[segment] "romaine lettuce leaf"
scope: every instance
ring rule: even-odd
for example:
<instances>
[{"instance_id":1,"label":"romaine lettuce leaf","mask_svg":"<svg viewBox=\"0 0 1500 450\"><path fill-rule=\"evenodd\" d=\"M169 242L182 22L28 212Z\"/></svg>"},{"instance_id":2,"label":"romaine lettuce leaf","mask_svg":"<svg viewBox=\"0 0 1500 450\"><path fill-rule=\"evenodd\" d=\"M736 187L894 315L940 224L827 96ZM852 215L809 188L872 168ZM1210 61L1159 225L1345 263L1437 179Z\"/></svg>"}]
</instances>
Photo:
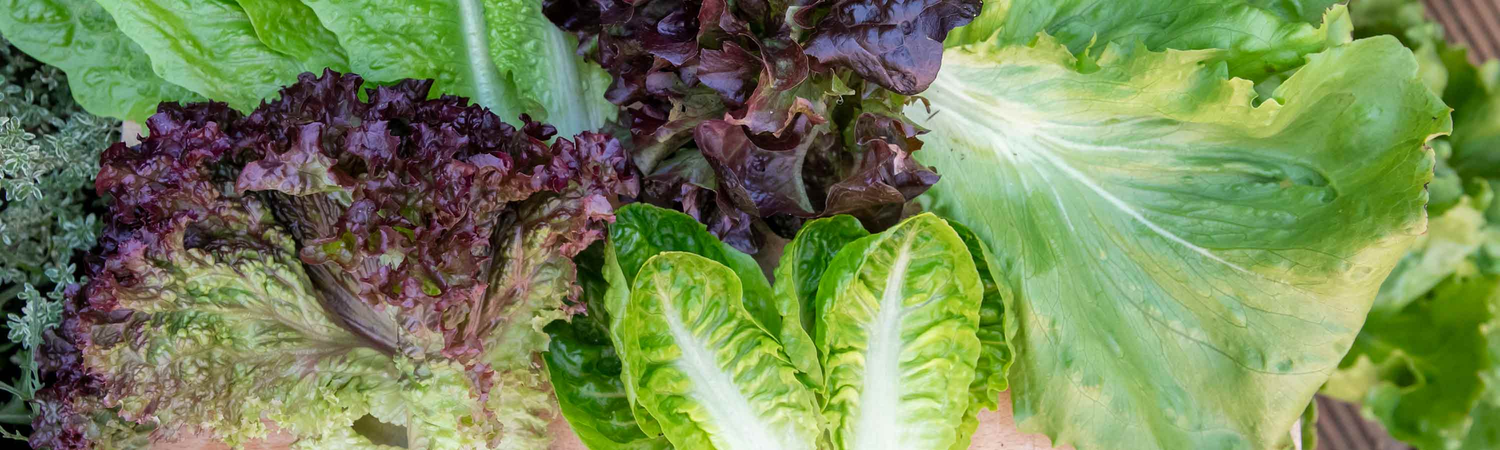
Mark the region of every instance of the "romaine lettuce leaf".
<instances>
[{"instance_id":1,"label":"romaine lettuce leaf","mask_svg":"<svg viewBox=\"0 0 1500 450\"><path fill-rule=\"evenodd\" d=\"M141 121L155 112L158 103L166 101L185 101L199 98L188 90L165 81L152 70L151 62L140 47L123 34L110 14L94 0L9 0L0 5L0 33L12 44L38 60L61 69L68 74L69 87L78 103L95 115Z\"/></svg>"},{"instance_id":2,"label":"romaine lettuce leaf","mask_svg":"<svg viewBox=\"0 0 1500 450\"><path fill-rule=\"evenodd\" d=\"M753 258L720 241L706 231L706 227L687 215L643 204L632 204L621 207L617 212L615 224L610 227L609 240L625 280L635 280L646 261L660 253L671 251L690 252L707 258L731 268L735 273L744 295L742 304L758 324L775 335L796 368L814 385L820 384L821 372L809 330L804 329L798 315L801 307L795 298L775 295L764 273Z\"/></svg>"},{"instance_id":3,"label":"romaine lettuce leaf","mask_svg":"<svg viewBox=\"0 0 1500 450\"><path fill-rule=\"evenodd\" d=\"M961 427L972 400L969 393L981 352L977 332L983 288L966 244L943 220L929 213L913 217L885 232L854 241L839 251L828 265L817 292L817 342L826 376L823 413L830 426L832 449L947 449L966 439L972 428Z\"/></svg>"},{"instance_id":4,"label":"romaine lettuce leaf","mask_svg":"<svg viewBox=\"0 0 1500 450\"><path fill-rule=\"evenodd\" d=\"M621 356L631 361L624 375L635 380L637 400L660 421L665 436L678 448L721 449L814 449L820 431L816 400L811 389L804 385L775 337L758 324L741 304L742 294L736 272L720 263L692 253L664 252L650 258L641 268L632 285L629 306L623 311Z\"/></svg>"},{"instance_id":5,"label":"romaine lettuce leaf","mask_svg":"<svg viewBox=\"0 0 1500 450\"><path fill-rule=\"evenodd\" d=\"M575 38L552 26L542 14L540 2L509 0L427 0L416 2L369 0L331 2L319 0L10 0L0 21L0 31L26 51L73 74L80 103L94 113L143 121L159 102L193 100L202 95L247 112L305 72L354 71L381 85L405 79L435 79L435 93L464 96L497 112L504 120L517 124L522 113L551 122L567 135L597 129L614 117L616 108L603 98L609 75L575 55Z\"/></svg>"},{"instance_id":6,"label":"romaine lettuce leaf","mask_svg":"<svg viewBox=\"0 0 1500 450\"><path fill-rule=\"evenodd\" d=\"M1253 62L1257 49L1155 51L1152 39L1128 40L1091 48L1077 38L1098 31L1102 42L1134 30L1156 37L1158 32L1114 25L1082 29L1020 26L993 39L948 49L943 72L924 95L932 107L910 106L907 114L932 131L918 159L935 167L947 179L922 199L929 209L970 226L991 248L1017 296L1011 313L1019 326L1008 338L1018 358L1010 372L1016 418L1023 431L1047 433L1054 444L1093 448L1266 448L1289 445L1288 430L1349 347L1382 280L1425 224L1423 186L1431 177L1432 155L1422 144L1451 127L1445 107L1418 79L1416 62L1394 39L1367 39L1316 53L1258 106L1252 81L1231 78L1232 73L1302 64L1300 53L1329 44L1319 36L1274 61ZM1034 17L1012 10L1006 19L1033 23ZM1039 29L1063 32L1064 38L1029 34ZM1159 36L1176 46L1170 26ZM1200 34L1211 46L1221 38Z\"/></svg>"}]
</instances>

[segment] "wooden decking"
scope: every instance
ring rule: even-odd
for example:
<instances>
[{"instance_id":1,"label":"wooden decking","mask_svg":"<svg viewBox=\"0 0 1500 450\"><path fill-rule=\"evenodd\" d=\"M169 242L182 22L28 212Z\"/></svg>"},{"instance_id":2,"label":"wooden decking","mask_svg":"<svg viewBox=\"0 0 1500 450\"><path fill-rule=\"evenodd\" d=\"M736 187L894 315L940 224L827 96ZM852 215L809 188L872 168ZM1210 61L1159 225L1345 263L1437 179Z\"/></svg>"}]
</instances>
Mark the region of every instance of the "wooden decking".
<instances>
[{"instance_id":1,"label":"wooden decking","mask_svg":"<svg viewBox=\"0 0 1500 450\"><path fill-rule=\"evenodd\" d=\"M1443 25L1450 40L1466 43L1473 49L1471 55L1477 62L1492 59L1500 58L1500 0L1425 0L1429 16Z\"/></svg>"}]
</instances>

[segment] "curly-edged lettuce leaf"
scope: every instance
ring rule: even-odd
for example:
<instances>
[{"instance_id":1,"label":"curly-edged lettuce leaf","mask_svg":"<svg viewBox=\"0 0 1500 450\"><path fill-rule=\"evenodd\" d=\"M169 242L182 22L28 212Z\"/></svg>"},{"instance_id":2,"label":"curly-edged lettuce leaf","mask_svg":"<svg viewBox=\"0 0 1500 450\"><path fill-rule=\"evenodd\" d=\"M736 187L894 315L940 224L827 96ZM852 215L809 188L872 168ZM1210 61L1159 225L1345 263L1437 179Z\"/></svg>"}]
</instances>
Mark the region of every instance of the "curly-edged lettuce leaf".
<instances>
[{"instance_id":1,"label":"curly-edged lettuce leaf","mask_svg":"<svg viewBox=\"0 0 1500 450\"><path fill-rule=\"evenodd\" d=\"M1319 15L1322 25L1287 18L1285 7L1269 10L1239 0L1217 1L1187 0L1119 0L1106 2L1086 0L999 0L985 3L983 12L968 26L956 29L944 43L951 47L991 40L1004 45L1026 45L1041 32L1051 36L1083 61L1099 59L1106 45L1114 43L1128 48L1138 43L1153 51L1174 50L1221 49L1205 60L1226 62L1230 75L1259 81L1272 75L1303 65L1303 55L1349 41L1351 26L1346 8L1338 5ZM1258 0L1264 4L1274 0Z\"/></svg>"},{"instance_id":2,"label":"curly-edged lettuce leaf","mask_svg":"<svg viewBox=\"0 0 1500 450\"><path fill-rule=\"evenodd\" d=\"M814 449L820 429L814 392L804 385L776 339L754 320L742 305L743 294L736 272L724 265L693 253L665 252L654 256L643 264L631 287L630 302L623 312L620 355L630 361L625 376L635 379L637 400L660 421L664 435L678 448L713 449Z\"/></svg>"},{"instance_id":3,"label":"curly-edged lettuce leaf","mask_svg":"<svg viewBox=\"0 0 1500 450\"><path fill-rule=\"evenodd\" d=\"M129 120L142 121L156 111L157 104L166 101L184 101L196 98L191 92L164 80L152 71L151 62L140 47L123 34L110 14L94 0L8 0L0 4L0 32L10 43L38 60L61 69L68 74L69 87L78 103L93 114Z\"/></svg>"},{"instance_id":4,"label":"curly-edged lettuce leaf","mask_svg":"<svg viewBox=\"0 0 1500 450\"><path fill-rule=\"evenodd\" d=\"M644 204L632 204L621 207L617 212L615 222L610 228L609 241L625 281L633 284L646 261L658 254L670 251L690 252L717 262L733 270L744 295L743 306L759 324L774 335L800 373L810 377L809 382L816 385L820 370L810 333L804 329L798 316L801 307L795 298L775 295L761 268L753 258L720 241L707 231L705 226L686 214Z\"/></svg>"},{"instance_id":5,"label":"curly-edged lettuce leaf","mask_svg":"<svg viewBox=\"0 0 1500 450\"><path fill-rule=\"evenodd\" d=\"M517 130L486 109L456 97L429 98L430 81L409 80L360 92L360 77L329 72L322 79L308 75L247 117L220 103L165 105L149 122L151 135L134 148L118 143L104 153L96 187L110 202L106 225L83 291L68 304L62 328L42 351L53 384L45 393L33 445L62 449L125 446L131 427L100 427L95 418L115 416L150 430L152 440L168 439L185 432L205 431L233 445L263 434L266 419L315 448L347 448L376 443L349 425L374 421L398 428L411 448L542 448L551 440L547 428L557 410L537 355L548 347L543 326L568 315L567 300L577 295L573 257L605 234L615 196L636 194L636 182L617 140L591 132L553 140L554 128L530 121Z\"/></svg>"},{"instance_id":6,"label":"curly-edged lettuce leaf","mask_svg":"<svg viewBox=\"0 0 1500 450\"><path fill-rule=\"evenodd\" d=\"M1019 324L1008 338L1017 355L1009 376L1019 427L1080 448L1266 448L1289 445L1289 428L1350 345L1379 286L1411 241L1425 229L1425 183L1432 177L1432 155L1422 144L1450 128L1446 107L1419 81L1411 54L1392 38L1366 39L1318 53L1257 106L1252 81L1231 78L1225 50L1154 52L1137 43L1105 46L1083 61L1056 39L1043 35L1013 45L1004 37L948 50L940 77L925 94L932 109L908 108L931 131L921 160L936 167L946 180L924 198L927 208L970 226L990 247L1016 294L1015 307L1005 312Z\"/></svg>"},{"instance_id":7,"label":"curly-edged lettuce leaf","mask_svg":"<svg viewBox=\"0 0 1500 450\"><path fill-rule=\"evenodd\" d=\"M967 437L962 423L971 403L969 392L981 348L977 335L982 287L966 244L943 220L929 213L910 218L883 233L854 241L835 255L822 279L817 294L817 340L826 375L824 415L830 426L833 449L948 449Z\"/></svg>"}]
</instances>

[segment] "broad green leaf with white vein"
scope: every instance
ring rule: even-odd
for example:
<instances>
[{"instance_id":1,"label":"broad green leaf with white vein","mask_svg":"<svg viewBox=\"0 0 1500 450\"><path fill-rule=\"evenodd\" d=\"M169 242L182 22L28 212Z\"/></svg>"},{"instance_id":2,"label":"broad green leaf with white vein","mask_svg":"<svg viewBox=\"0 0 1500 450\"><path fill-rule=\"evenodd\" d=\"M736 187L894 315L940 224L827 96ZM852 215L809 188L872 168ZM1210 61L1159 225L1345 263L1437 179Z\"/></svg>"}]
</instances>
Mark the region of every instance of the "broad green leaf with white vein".
<instances>
[{"instance_id":1,"label":"broad green leaf with white vein","mask_svg":"<svg viewBox=\"0 0 1500 450\"><path fill-rule=\"evenodd\" d=\"M819 431L814 394L797 379L796 372L774 337L757 324L741 304L741 287L736 273L722 264L692 253L664 252L644 263L632 286L629 305L624 309L621 358L628 361L625 376L635 379L637 400L660 422L663 434L678 448L766 450L814 448Z\"/></svg>"},{"instance_id":2,"label":"broad green leaf with white vein","mask_svg":"<svg viewBox=\"0 0 1500 450\"><path fill-rule=\"evenodd\" d=\"M1256 106L1251 81L1230 79L1220 51L1165 51L1109 45L1093 63L1080 63L1067 48L1044 34L1028 46L986 42L948 50L938 79L925 94L934 112L913 105L907 113L932 130L919 157L946 177L923 200L929 209L964 223L989 244L1017 296L1011 315L1019 324L1010 340L1017 357L1010 373L1014 410L1020 428L1084 450L1154 448L1268 448L1290 446L1288 430L1350 345L1383 278L1425 225L1423 184L1431 178L1432 156L1422 143L1451 127L1446 108L1417 80L1415 60L1392 38L1362 40L1317 54L1275 91L1275 98Z\"/></svg>"},{"instance_id":3,"label":"broad green leaf with white vein","mask_svg":"<svg viewBox=\"0 0 1500 450\"><path fill-rule=\"evenodd\" d=\"M519 114L528 113L547 120L565 134L596 129L613 116L614 109L602 98L609 79L599 67L583 63L575 54L571 39L542 18L538 2L514 0L376 0L354 1L304 0L336 35L349 54L352 70L374 81L385 82L405 78L435 78L435 90L467 97L494 110L502 119L514 123Z\"/></svg>"},{"instance_id":4,"label":"broad green leaf with white vein","mask_svg":"<svg viewBox=\"0 0 1500 450\"><path fill-rule=\"evenodd\" d=\"M886 232L849 243L834 257L818 288L817 341L826 375L824 416L831 427L834 449L948 449L960 440L959 426L970 404L969 388L980 351L977 332L982 291L979 276L964 242L943 220L929 213L909 218Z\"/></svg>"}]
</instances>

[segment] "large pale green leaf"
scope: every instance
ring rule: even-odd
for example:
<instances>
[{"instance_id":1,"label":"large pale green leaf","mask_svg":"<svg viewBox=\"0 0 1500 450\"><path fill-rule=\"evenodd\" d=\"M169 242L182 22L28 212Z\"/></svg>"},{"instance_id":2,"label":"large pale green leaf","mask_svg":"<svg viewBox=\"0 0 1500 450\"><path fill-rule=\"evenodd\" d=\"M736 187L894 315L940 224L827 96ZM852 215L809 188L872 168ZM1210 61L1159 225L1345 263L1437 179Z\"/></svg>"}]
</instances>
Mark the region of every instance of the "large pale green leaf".
<instances>
[{"instance_id":1,"label":"large pale green leaf","mask_svg":"<svg viewBox=\"0 0 1500 450\"><path fill-rule=\"evenodd\" d=\"M1362 40L1317 54L1275 90L1275 97L1257 105L1250 80L1229 79L1222 51L1149 51L1140 47L1107 46L1093 62L1080 63L1063 44L1043 35L1027 46L995 41L947 50L943 70L927 93L933 113L914 105L907 113L932 130L919 157L946 177L923 200L928 208L966 224L990 246L1018 297L1007 314L1019 323L1010 340L1018 358L1010 372L1015 416L1022 430L1047 433L1055 443L1087 448L1268 448L1289 445L1289 428L1349 347L1379 286L1411 241L1425 229L1423 185L1431 178L1432 156L1422 143L1451 127L1444 105L1419 82L1411 53L1390 37Z\"/></svg>"},{"instance_id":2,"label":"large pale green leaf","mask_svg":"<svg viewBox=\"0 0 1500 450\"><path fill-rule=\"evenodd\" d=\"M943 220L929 213L908 219L885 232L850 243L835 255L817 290L817 338L826 375L824 415L829 424L834 449L948 449L961 439L961 425L971 402L969 392L981 348L977 333L983 288L966 244Z\"/></svg>"},{"instance_id":3,"label":"large pale green leaf","mask_svg":"<svg viewBox=\"0 0 1500 450\"><path fill-rule=\"evenodd\" d=\"M1332 7L1322 25L1311 24L1297 17L1289 18L1240 0L997 0L985 2L981 14L970 25L956 29L944 43L951 47L995 39L999 44L1024 45L1034 40L1038 33L1047 33L1083 60L1093 60L1107 44L1116 44L1129 48L1139 43L1154 51L1167 50L1222 49L1207 60L1227 62L1230 75L1256 80L1300 66L1304 55L1349 41L1351 27L1345 7Z\"/></svg>"},{"instance_id":4,"label":"large pale green leaf","mask_svg":"<svg viewBox=\"0 0 1500 450\"><path fill-rule=\"evenodd\" d=\"M636 398L660 422L665 435L677 448L769 450L814 448L820 430L814 393L802 384L778 341L755 321L743 307L741 287L735 271L715 261L689 252L664 252L644 263L632 286L630 301L623 312L621 357L629 361L626 376L633 378L638 387Z\"/></svg>"},{"instance_id":5,"label":"large pale green leaf","mask_svg":"<svg viewBox=\"0 0 1500 450\"><path fill-rule=\"evenodd\" d=\"M120 29L140 46L150 58L154 71L165 80L217 101L222 101L237 109L246 110L253 108L263 99L273 96L281 87L295 82L297 75L306 70L319 70L272 49L259 39L249 16L233 0L97 0L119 25Z\"/></svg>"},{"instance_id":6,"label":"large pale green leaf","mask_svg":"<svg viewBox=\"0 0 1500 450\"><path fill-rule=\"evenodd\" d=\"M677 251L694 253L729 267L734 271L742 286L744 307L760 325L775 335L798 370L812 384L817 386L820 373L817 352L809 335L798 319L800 307L794 298L776 296L757 262L751 257L720 241L706 230L706 226L686 214L645 204L636 203L622 207L616 211L616 222L610 228L609 240L625 280L633 284L638 272L647 260L662 252Z\"/></svg>"},{"instance_id":7,"label":"large pale green leaf","mask_svg":"<svg viewBox=\"0 0 1500 450\"><path fill-rule=\"evenodd\" d=\"M167 82L153 72L149 60L140 47L122 33L112 17L94 0L6 0L0 3L0 34L13 45L42 62L58 67L68 74L69 87L78 103L93 114L123 119L141 121L155 112L157 104L164 101L182 101L196 99L190 91Z\"/></svg>"}]
</instances>

